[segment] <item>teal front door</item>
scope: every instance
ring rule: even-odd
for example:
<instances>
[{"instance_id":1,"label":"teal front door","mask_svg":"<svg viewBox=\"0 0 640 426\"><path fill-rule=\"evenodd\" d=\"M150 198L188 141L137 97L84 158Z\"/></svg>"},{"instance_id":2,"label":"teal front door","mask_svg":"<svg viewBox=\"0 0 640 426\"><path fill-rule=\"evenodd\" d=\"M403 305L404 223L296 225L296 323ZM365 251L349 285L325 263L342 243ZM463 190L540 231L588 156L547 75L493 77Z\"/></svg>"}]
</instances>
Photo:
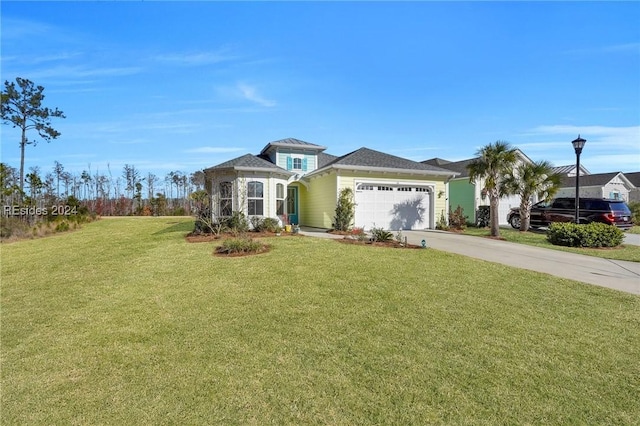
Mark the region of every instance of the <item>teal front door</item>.
<instances>
[{"instance_id":1,"label":"teal front door","mask_svg":"<svg viewBox=\"0 0 640 426\"><path fill-rule=\"evenodd\" d=\"M287 211L289 223L293 225L299 225L298 204L298 187L287 187Z\"/></svg>"}]
</instances>

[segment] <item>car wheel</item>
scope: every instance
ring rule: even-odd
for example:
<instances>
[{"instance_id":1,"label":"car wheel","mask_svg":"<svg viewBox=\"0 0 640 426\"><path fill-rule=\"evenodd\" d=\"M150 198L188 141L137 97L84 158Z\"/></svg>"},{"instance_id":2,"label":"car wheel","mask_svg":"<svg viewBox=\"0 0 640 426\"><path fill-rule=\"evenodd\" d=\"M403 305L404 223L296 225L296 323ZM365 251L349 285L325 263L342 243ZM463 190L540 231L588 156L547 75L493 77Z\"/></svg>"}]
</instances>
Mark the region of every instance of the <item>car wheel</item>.
<instances>
[{"instance_id":1,"label":"car wheel","mask_svg":"<svg viewBox=\"0 0 640 426\"><path fill-rule=\"evenodd\" d=\"M515 229L520 229L521 224L521 220L519 215L515 215L511 217L510 221L510 225Z\"/></svg>"}]
</instances>

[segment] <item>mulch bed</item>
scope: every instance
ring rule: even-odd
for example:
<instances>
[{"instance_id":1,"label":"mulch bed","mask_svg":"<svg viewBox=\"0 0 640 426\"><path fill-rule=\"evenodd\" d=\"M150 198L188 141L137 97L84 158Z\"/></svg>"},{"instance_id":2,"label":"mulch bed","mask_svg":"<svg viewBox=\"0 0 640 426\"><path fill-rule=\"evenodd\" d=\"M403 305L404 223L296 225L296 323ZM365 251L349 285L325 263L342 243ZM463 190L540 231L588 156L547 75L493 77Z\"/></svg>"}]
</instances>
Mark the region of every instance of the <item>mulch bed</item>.
<instances>
[{"instance_id":1,"label":"mulch bed","mask_svg":"<svg viewBox=\"0 0 640 426\"><path fill-rule=\"evenodd\" d=\"M422 249L422 247L418 245L401 243L395 240L383 242L377 241L361 241L356 239L348 238L342 239L336 239L336 241L347 244L362 245L366 245L376 247L398 248L407 249Z\"/></svg>"}]
</instances>

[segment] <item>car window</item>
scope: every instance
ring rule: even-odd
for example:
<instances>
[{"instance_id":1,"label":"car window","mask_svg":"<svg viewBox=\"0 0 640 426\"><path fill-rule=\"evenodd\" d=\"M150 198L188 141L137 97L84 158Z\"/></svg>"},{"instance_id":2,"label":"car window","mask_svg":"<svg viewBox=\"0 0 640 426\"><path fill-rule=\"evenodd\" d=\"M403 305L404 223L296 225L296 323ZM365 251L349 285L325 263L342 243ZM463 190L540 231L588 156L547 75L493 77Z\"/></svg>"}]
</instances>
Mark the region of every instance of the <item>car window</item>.
<instances>
[{"instance_id":1,"label":"car window","mask_svg":"<svg viewBox=\"0 0 640 426\"><path fill-rule=\"evenodd\" d=\"M532 208L548 208L551 204L551 202L549 201L540 201L532 206Z\"/></svg>"},{"instance_id":2,"label":"car window","mask_svg":"<svg viewBox=\"0 0 640 426\"><path fill-rule=\"evenodd\" d=\"M609 203L610 205L611 210L617 213L625 215L631 215L631 212L626 203Z\"/></svg>"},{"instance_id":3,"label":"car window","mask_svg":"<svg viewBox=\"0 0 640 426\"><path fill-rule=\"evenodd\" d=\"M563 209L574 209L575 207L575 200L573 199L562 198L554 200L552 207L554 208Z\"/></svg>"}]
</instances>

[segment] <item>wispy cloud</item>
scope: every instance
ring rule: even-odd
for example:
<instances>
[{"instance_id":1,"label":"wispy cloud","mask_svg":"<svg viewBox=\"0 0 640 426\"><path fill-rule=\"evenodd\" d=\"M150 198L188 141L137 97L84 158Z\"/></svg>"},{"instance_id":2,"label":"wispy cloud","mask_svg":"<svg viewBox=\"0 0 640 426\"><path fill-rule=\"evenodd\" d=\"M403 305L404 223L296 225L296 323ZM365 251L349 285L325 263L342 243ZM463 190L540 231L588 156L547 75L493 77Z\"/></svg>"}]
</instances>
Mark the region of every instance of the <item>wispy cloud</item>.
<instances>
[{"instance_id":1,"label":"wispy cloud","mask_svg":"<svg viewBox=\"0 0 640 426\"><path fill-rule=\"evenodd\" d=\"M275 101L267 99L258 93L258 89L254 86L249 85L244 83L238 83L237 88L240 92L243 98L250 101L266 107L271 107L276 106L277 103Z\"/></svg>"},{"instance_id":2,"label":"wispy cloud","mask_svg":"<svg viewBox=\"0 0 640 426\"><path fill-rule=\"evenodd\" d=\"M137 74L144 70L140 67L95 67L95 68L84 66L59 66L41 70L30 73L31 78L37 79L44 78L56 78L63 77L66 79L89 78L96 77L119 77Z\"/></svg>"},{"instance_id":3,"label":"wispy cloud","mask_svg":"<svg viewBox=\"0 0 640 426\"><path fill-rule=\"evenodd\" d=\"M198 148L189 149L184 151L186 153L204 153L208 154L227 153L237 152L246 150L243 148L218 147L200 147Z\"/></svg>"},{"instance_id":4,"label":"wispy cloud","mask_svg":"<svg viewBox=\"0 0 640 426\"><path fill-rule=\"evenodd\" d=\"M543 159L550 161L556 165L575 164L575 155L570 143L574 139L579 135L588 141L582 153L583 164L593 173L604 172L638 170L640 163L640 126L615 127L611 126L587 126L563 125L543 125L535 127L521 134L522 142L516 145L534 160Z\"/></svg>"},{"instance_id":5,"label":"wispy cloud","mask_svg":"<svg viewBox=\"0 0 640 426\"><path fill-rule=\"evenodd\" d=\"M611 45L601 46L595 46L586 48L574 49L566 51L565 53L570 54L578 54L582 55L587 54L598 54L621 53L631 53L640 54L640 43L636 42L631 42L629 43L623 43Z\"/></svg>"},{"instance_id":6,"label":"wispy cloud","mask_svg":"<svg viewBox=\"0 0 640 426\"><path fill-rule=\"evenodd\" d=\"M228 53L228 49L221 49L217 51L207 52L177 53L156 55L154 58L157 61L173 63L173 64L185 66L197 66L213 64L225 62L237 59L237 56Z\"/></svg>"}]
</instances>

